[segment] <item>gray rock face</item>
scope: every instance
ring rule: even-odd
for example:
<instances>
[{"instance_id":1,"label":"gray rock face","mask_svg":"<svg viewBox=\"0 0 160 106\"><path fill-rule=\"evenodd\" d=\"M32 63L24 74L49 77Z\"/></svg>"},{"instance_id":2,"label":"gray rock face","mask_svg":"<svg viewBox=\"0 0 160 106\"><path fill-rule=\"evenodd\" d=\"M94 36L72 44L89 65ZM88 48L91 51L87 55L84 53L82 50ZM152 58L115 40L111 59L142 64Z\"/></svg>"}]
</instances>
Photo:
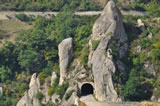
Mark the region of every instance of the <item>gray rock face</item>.
<instances>
[{"instance_id":1,"label":"gray rock face","mask_svg":"<svg viewBox=\"0 0 160 106\"><path fill-rule=\"evenodd\" d=\"M64 40L58 45L59 52L59 56L60 68L60 80L59 85L61 85L64 81L66 76L67 68L69 63L72 58L72 38L68 38Z\"/></svg>"},{"instance_id":2,"label":"gray rock face","mask_svg":"<svg viewBox=\"0 0 160 106\"><path fill-rule=\"evenodd\" d=\"M114 56L112 56L112 48L109 47L109 46L114 40L116 43L115 48L118 48L118 57L121 58L124 56L125 56L128 46L126 42L127 42L127 38L128 39L123 26L122 20L122 16L119 10L113 1L109 1L107 5L104 9L103 12L99 18L100 19L97 19L93 27L93 32L91 36L91 40L100 40L100 42L98 46L94 52L92 51L91 50L92 53L89 59L89 60L92 65L92 70L94 78L95 88L95 94L96 98L100 101L108 101L112 102L121 101L120 97L119 99L115 89L114 86L112 79L113 74L116 72L116 60L114 60ZM123 66L118 66L122 69L123 69Z\"/></svg>"},{"instance_id":3,"label":"gray rock face","mask_svg":"<svg viewBox=\"0 0 160 106\"><path fill-rule=\"evenodd\" d=\"M40 87L40 83L39 78L36 77L36 73L34 73L31 78L30 85L29 83L29 88L30 88L25 94L19 101L16 106L26 106L24 105L29 106L40 106L40 103L38 99L36 99L36 95L38 92Z\"/></svg>"}]
</instances>

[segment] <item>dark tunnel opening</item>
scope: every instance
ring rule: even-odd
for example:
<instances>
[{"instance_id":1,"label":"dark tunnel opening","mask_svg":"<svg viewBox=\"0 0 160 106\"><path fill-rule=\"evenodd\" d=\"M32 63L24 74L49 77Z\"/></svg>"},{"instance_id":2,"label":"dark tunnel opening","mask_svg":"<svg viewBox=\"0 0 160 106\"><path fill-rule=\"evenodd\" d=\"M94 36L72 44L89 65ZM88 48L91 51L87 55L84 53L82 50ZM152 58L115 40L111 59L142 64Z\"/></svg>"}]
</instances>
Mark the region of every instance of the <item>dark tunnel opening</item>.
<instances>
[{"instance_id":1,"label":"dark tunnel opening","mask_svg":"<svg viewBox=\"0 0 160 106\"><path fill-rule=\"evenodd\" d=\"M93 94L94 89L92 85L88 83L86 83L82 85L81 90L81 96L85 96L91 94Z\"/></svg>"}]
</instances>

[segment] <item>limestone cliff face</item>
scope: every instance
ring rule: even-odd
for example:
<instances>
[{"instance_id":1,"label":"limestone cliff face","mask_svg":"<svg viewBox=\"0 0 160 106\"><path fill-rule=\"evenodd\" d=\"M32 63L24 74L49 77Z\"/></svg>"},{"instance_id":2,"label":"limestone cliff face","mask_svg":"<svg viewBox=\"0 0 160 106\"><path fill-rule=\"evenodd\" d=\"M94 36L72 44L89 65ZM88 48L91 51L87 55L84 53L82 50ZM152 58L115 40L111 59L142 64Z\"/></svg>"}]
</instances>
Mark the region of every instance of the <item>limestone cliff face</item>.
<instances>
[{"instance_id":1,"label":"limestone cliff face","mask_svg":"<svg viewBox=\"0 0 160 106\"><path fill-rule=\"evenodd\" d=\"M72 58L72 38L66 38L68 39L64 39L58 46L59 53L58 51L59 56L60 70L60 80L59 85L61 85L64 81L66 77L67 69L69 63Z\"/></svg>"},{"instance_id":2,"label":"limestone cliff face","mask_svg":"<svg viewBox=\"0 0 160 106\"><path fill-rule=\"evenodd\" d=\"M91 64L92 68L92 72L94 77L95 88L95 92L96 98L100 101L120 101L120 100L114 87L114 85L112 79L113 74L117 71L117 60L119 64L119 62L118 58L121 58L126 55L125 54L128 46L126 42L127 42L127 36L124 29L122 21L122 16L119 10L113 1L109 1L105 8L104 8L103 12L99 18L100 19L97 19L93 27L93 29L90 42L89 43L90 47L89 64ZM112 56L112 49L114 48L110 48L109 45L112 44L113 41L116 42L114 47L118 49L117 53L118 59L117 57L115 61L113 54ZM92 42L95 40L99 40L100 42L98 45L98 46L94 52L92 48ZM123 66L118 66L122 68L118 70L124 69Z\"/></svg>"}]
</instances>

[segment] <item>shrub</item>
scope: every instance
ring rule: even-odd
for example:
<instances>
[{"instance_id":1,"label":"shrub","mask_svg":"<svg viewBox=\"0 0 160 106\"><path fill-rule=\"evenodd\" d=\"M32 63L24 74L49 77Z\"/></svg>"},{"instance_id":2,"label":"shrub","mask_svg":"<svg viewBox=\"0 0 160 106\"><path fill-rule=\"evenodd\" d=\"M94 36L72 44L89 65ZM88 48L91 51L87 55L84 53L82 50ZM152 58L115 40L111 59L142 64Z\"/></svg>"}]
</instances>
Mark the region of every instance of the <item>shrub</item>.
<instances>
[{"instance_id":1,"label":"shrub","mask_svg":"<svg viewBox=\"0 0 160 106\"><path fill-rule=\"evenodd\" d=\"M158 98L160 97L160 86L158 86L154 93L155 97Z\"/></svg>"},{"instance_id":2,"label":"shrub","mask_svg":"<svg viewBox=\"0 0 160 106\"><path fill-rule=\"evenodd\" d=\"M158 49L160 48L160 41L159 41L155 43L154 42L153 46Z\"/></svg>"},{"instance_id":3,"label":"shrub","mask_svg":"<svg viewBox=\"0 0 160 106\"><path fill-rule=\"evenodd\" d=\"M54 94L54 88L49 88L48 91L48 95L51 96Z\"/></svg>"},{"instance_id":4,"label":"shrub","mask_svg":"<svg viewBox=\"0 0 160 106\"><path fill-rule=\"evenodd\" d=\"M156 34L159 32L159 28L157 27L153 27L155 28L152 28L151 32L155 35Z\"/></svg>"},{"instance_id":5,"label":"shrub","mask_svg":"<svg viewBox=\"0 0 160 106\"><path fill-rule=\"evenodd\" d=\"M40 101L43 99L44 95L40 92L39 91L36 95L36 98Z\"/></svg>"},{"instance_id":6,"label":"shrub","mask_svg":"<svg viewBox=\"0 0 160 106\"><path fill-rule=\"evenodd\" d=\"M80 64L83 65L81 64L86 65L88 61L88 59L89 52L88 48L84 48L81 53L80 58Z\"/></svg>"},{"instance_id":7,"label":"shrub","mask_svg":"<svg viewBox=\"0 0 160 106\"><path fill-rule=\"evenodd\" d=\"M150 83L142 82L141 77L145 77L142 75L141 75L139 71L144 71L142 70L138 70L138 71L134 69L132 69L129 75L129 78L125 85L121 88L123 88L122 95L124 96L125 100L130 101L137 101L146 100L150 99L150 98L152 95L152 85Z\"/></svg>"},{"instance_id":8,"label":"shrub","mask_svg":"<svg viewBox=\"0 0 160 106\"><path fill-rule=\"evenodd\" d=\"M54 94L58 86L59 81L59 77L57 77L57 78L53 80L52 88L49 88L48 91L48 95L50 96Z\"/></svg>"},{"instance_id":9,"label":"shrub","mask_svg":"<svg viewBox=\"0 0 160 106\"><path fill-rule=\"evenodd\" d=\"M8 90L7 85L4 85L3 87L4 91L3 89L4 95L5 96L10 96L10 92L11 93L9 89Z\"/></svg>"},{"instance_id":10,"label":"shrub","mask_svg":"<svg viewBox=\"0 0 160 106\"><path fill-rule=\"evenodd\" d=\"M38 75L39 78L41 83L44 83L46 77L47 77L44 72L40 72Z\"/></svg>"},{"instance_id":11,"label":"shrub","mask_svg":"<svg viewBox=\"0 0 160 106\"><path fill-rule=\"evenodd\" d=\"M55 93L60 96L61 100L66 91L69 85L68 83L65 83L57 87Z\"/></svg>"},{"instance_id":12,"label":"shrub","mask_svg":"<svg viewBox=\"0 0 160 106\"><path fill-rule=\"evenodd\" d=\"M59 81L59 77L58 77L54 79L53 82L52 87L55 88L58 86Z\"/></svg>"},{"instance_id":13,"label":"shrub","mask_svg":"<svg viewBox=\"0 0 160 106\"><path fill-rule=\"evenodd\" d=\"M29 21L29 17L27 15L23 14L17 14L16 17L17 18L21 21L25 21L25 22Z\"/></svg>"},{"instance_id":14,"label":"shrub","mask_svg":"<svg viewBox=\"0 0 160 106\"><path fill-rule=\"evenodd\" d=\"M8 78L9 79L12 73L11 74L11 69L8 67L3 66L1 67L0 68L0 78L1 82L5 82Z\"/></svg>"},{"instance_id":15,"label":"shrub","mask_svg":"<svg viewBox=\"0 0 160 106\"><path fill-rule=\"evenodd\" d=\"M69 90L65 96L65 100L67 101L70 97L74 91L75 90L70 90L70 92Z\"/></svg>"},{"instance_id":16,"label":"shrub","mask_svg":"<svg viewBox=\"0 0 160 106\"><path fill-rule=\"evenodd\" d=\"M17 89L23 93L29 88L28 84L23 82L21 82L17 84Z\"/></svg>"},{"instance_id":17,"label":"shrub","mask_svg":"<svg viewBox=\"0 0 160 106\"><path fill-rule=\"evenodd\" d=\"M149 3L146 5L145 4L145 8L150 15L158 17L156 16L160 16L160 4L158 0L153 0L153 1Z\"/></svg>"},{"instance_id":18,"label":"shrub","mask_svg":"<svg viewBox=\"0 0 160 106\"><path fill-rule=\"evenodd\" d=\"M98 40L93 40L92 43L92 49L95 50L96 50L97 47L100 41Z\"/></svg>"},{"instance_id":19,"label":"shrub","mask_svg":"<svg viewBox=\"0 0 160 106\"><path fill-rule=\"evenodd\" d=\"M141 41L141 45L142 49L144 49L150 47L150 43L151 45L150 40L151 39L145 38L144 37Z\"/></svg>"},{"instance_id":20,"label":"shrub","mask_svg":"<svg viewBox=\"0 0 160 106\"><path fill-rule=\"evenodd\" d=\"M159 63L160 57L160 50L158 49L152 49L151 52L152 56L151 54L152 58L152 62L155 64Z\"/></svg>"},{"instance_id":21,"label":"shrub","mask_svg":"<svg viewBox=\"0 0 160 106\"><path fill-rule=\"evenodd\" d=\"M99 10L100 8L99 4L96 2L90 2L90 0L82 0L80 5L81 9L79 9L83 11L88 10Z\"/></svg>"},{"instance_id":22,"label":"shrub","mask_svg":"<svg viewBox=\"0 0 160 106\"><path fill-rule=\"evenodd\" d=\"M119 49L118 49L116 45L116 41L113 41L109 44L108 49L109 47L112 51L112 53L111 54L115 57L117 57Z\"/></svg>"},{"instance_id":23,"label":"shrub","mask_svg":"<svg viewBox=\"0 0 160 106\"><path fill-rule=\"evenodd\" d=\"M135 10L140 10L144 11L144 0L134 0L136 1L132 4L131 8Z\"/></svg>"}]
</instances>

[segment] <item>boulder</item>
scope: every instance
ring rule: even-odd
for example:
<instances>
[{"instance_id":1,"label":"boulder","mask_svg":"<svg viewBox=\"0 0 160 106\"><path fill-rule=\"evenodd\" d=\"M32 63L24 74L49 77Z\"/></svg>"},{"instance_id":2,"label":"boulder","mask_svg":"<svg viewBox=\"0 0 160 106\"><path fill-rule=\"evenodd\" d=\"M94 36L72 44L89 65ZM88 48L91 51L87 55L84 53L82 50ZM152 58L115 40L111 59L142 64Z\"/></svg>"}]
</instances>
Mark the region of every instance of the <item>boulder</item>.
<instances>
[{"instance_id":1,"label":"boulder","mask_svg":"<svg viewBox=\"0 0 160 106\"><path fill-rule=\"evenodd\" d=\"M127 50L128 48L127 41L128 39L124 29L122 20L122 16L119 10L116 6L114 2L112 0L108 2L101 15L96 21L93 27L91 38L90 40L92 41L95 40L99 40L100 42L98 45L98 46L95 51L90 51L89 62L90 64L91 62L93 77L94 75L95 91L95 97L100 101L117 102L121 101L121 98L118 98L118 95L114 87L114 82L112 81L112 77L116 71L117 70L116 67L119 68L124 69L124 67L122 66L117 67L116 60L118 59L119 60L126 55ZM114 57L112 54L112 49L114 48L110 48L109 45L112 44L113 41L116 42L115 49L116 47L118 49L117 54L118 54L117 57L119 57L115 60L114 61ZM91 45L90 48L92 47L92 44L88 44ZM118 65L120 65L123 63L119 62L120 63L122 63Z\"/></svg>"},{"instance_id":2,"label":"boulder","mask_svg":"<svg viewBox=\"0 0 160 106\"><path fill-rule=\"evenodd\" d=\"M149 32L148 37L149 38L151 39L153 36L152 32Z\"/></svg>"},{"instance_id":3,"label":"boulder","mask_svg":"<svg viewBox=\"0 0 160 106\"><path fill-rule=\"evenodd\" d=\"M56 104L57 104L62 100L59 99L59 95L53 94L51 98L51 101Z\"/></svg>"},{"instance_id":4,"label":"boulder","mask_svg":"<svg viewBox=\"0 0 160 106\"><path fill-rule=\"evenodd\" d=\"M64 81L66 77L67 69L68 65L72 58L72 38L68 38L64 40L58 45L58 47L59 53L58 51L59 56L60 70L60 80L59 85L61 85Z\"/></svg>"},{"instance_id":5,"label":"boulder","mask_svg":"<svg viewBox=\"0 0 160 106\"><path fill-rule=\"evenodd\" d=\"M57 76L56 72L53 72L51 78L51 86L52 86L54 79L58 78L57 77Z\"/></svg>"},{"instance_id":6,"label":"boulder","mask_svg":"<svg viewBox=\"0 0 160 106\"><path fill-rule=\"evenodd\" d=\"M139 27L141 31L145 31L145 26L141 19L138 19L137 21L138 27Z\"/></svg>"},{"instance_id":7,"label":"boulder","mask_svg":"<svg viewBox=\"0 0 160 106\"><path fill-rule=\"evenodd\" d=\"M155 76L156 72L153 65L150 61L146 61L144 64L144 69L146 72L151 74Z\"/></svg>"}]
</instances>

